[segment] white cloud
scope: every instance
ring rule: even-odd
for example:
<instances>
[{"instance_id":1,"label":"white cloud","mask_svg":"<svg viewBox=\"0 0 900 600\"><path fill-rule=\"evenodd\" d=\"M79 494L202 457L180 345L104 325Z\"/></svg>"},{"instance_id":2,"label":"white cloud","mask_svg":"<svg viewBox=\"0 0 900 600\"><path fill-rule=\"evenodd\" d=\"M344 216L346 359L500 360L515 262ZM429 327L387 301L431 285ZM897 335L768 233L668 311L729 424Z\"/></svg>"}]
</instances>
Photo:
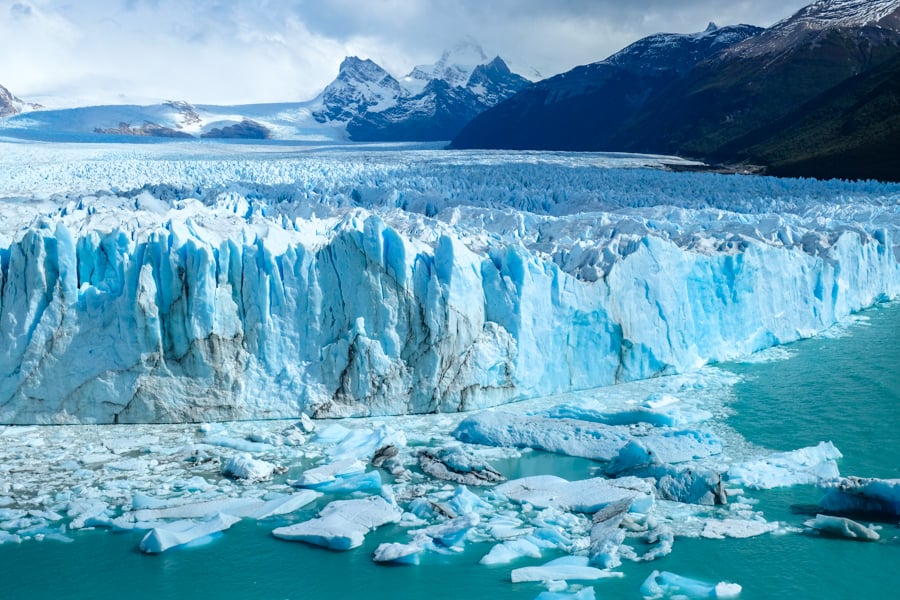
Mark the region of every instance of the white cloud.
<instances>
[{"instance_id":1,"label":"white cloud","mask_svg":"<svg viewBox=\"0 0 900 600\"><path fill-rule=\"evenodd\" d=\"M191 0L24 0L0 2L0 82L22 98L53 102L53 98L86 103L183 99L198 103L230 103L304 100L312 97L333 79L344 55L369 57L399 76L416 64L433 62L445 48L468 35L480 40L488 53L500 54L523 73L533 67L548 76L578 65L599 60L644 35L660 31L697 31L711 19L721 24L744 22L768 25L806 4L803 0L768 0L725 2L718 0L630 0L626 4L617 0L491 0Z\"/></svg>"}]
</instances>

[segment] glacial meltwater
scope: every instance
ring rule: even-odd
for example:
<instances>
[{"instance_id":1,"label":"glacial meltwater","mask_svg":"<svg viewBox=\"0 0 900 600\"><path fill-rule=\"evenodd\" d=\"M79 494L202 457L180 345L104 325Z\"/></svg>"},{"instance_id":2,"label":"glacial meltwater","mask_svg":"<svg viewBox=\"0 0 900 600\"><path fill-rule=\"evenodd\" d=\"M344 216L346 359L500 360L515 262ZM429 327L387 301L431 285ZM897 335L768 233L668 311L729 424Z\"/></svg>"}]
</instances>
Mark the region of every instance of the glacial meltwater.
<instances>
[{"instance_id":1,"label":"glacial meltwater","mask_svg":"<svg viewBox=\"0 0 900 600\"><path fill-rule=\"evenodd\" d=\"M401 525L387 525L368 535L363 546L347 552L333 552L304 544L279 541L270 534L280 521L246 519L203 545L150 556L137 550L144 531L114 532L98 529L67 531L65 537L0 544L0 599L204 598L243 599L363 598L449 598L533 599L547 588L539 583L510 583L511 569L544 563L562 553L547 553L541 559L522 558L505 565L484 566L478 562L496 542L470 540L462 552L426 553L418 566L382 566L371 561L377 545L402 538ZM831 440L844 456L838 463L842 475L900 478L900 312L900 303L868 310L827 335L771 350L751 360L704 370L727 384L699 386L725 440L725 454L755 456L758 450L787 451ZM676 537L672 553L649 563L625 560L616 570L625 576L583 583L594 588L597 598L639 598L642 582L656 569L712 582L727 581L742 585L742 599L793 598L890 598L900 586L900 530L896 521L879 523L880 542L863 543L806 534L802 523L815 516L823 492L812 485L744 491L767 521L781 524L777 532L743 540ZM523 451L519 457L496 457L490 462L509 479L548 472L572 480L596 476L599 462L535 451ZM401 417L398 428L441 430L459 417ZM17 469L18 455L0 455L0 464L6 464L14 493L24 470L42 468L30 463ZM53 440L78 427L45 428L48 462L53 461ZM667 385L663 379L622 387L625 394ZM140 426L135 435L154 431L152 426ZM309 506L300 513L305 519L316 512ZM79 485L77 471L71 475L73 488ZM84 429L86 436L109 430ZM616 396L614 388L595 393ZM41 490L19 490L34 496Z\"/></svg>"}]
</instances>

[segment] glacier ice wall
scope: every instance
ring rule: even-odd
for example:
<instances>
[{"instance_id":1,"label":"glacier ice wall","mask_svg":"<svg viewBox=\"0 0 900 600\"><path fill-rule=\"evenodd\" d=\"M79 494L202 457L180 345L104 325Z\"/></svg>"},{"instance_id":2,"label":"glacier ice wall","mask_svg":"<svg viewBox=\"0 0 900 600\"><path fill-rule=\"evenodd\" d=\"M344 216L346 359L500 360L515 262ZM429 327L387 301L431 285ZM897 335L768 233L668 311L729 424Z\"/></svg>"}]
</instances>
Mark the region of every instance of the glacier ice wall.
<instances>
[{"instance_id":1,"label":"glacier ice wall","mask_svg":"<svg viewBox=\"0 0 900 600\"><path fill-rule=\"evenodd\" d=\"M729 209L703 198L712 183L734 187L734 179L632 170L603 170L563 161L534 164L533 157L474 154L441 171L410 161L394 172L394 157L337 160L249 161L239 182L229 172L205 189L159 179L159 170L214 170L209 161L148 164L149 180L133 191L4 198L0 258L0 423L162 422L315 416L359 416L467 410L537 396L680 372L820 332L848 314L900 293L900 273L891 227L900 195L894 188L839 187L860 196L825 203L807 199L826 195L827 184L803 182L779 197L786 211L772 214L763 201ZM635 186L633 206L613 205L598 192L611 181ZM769 180L743 177L740 192L761 198ZM275 169L294 169L294 182L258 182ZM114 190L115 174L98 180ZM659 205L646 200L655 194L666 197Z\"/></svg>"}]
</instances>

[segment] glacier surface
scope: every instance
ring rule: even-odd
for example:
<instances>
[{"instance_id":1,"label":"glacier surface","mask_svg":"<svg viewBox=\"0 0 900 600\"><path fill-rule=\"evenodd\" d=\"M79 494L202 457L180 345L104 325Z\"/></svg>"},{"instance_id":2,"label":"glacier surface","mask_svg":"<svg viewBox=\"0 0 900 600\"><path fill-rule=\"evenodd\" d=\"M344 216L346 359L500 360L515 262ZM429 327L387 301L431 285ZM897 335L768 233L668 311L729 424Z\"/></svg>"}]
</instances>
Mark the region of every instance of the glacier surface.
<instances>
[{"instance_id":1,"label":"glacier surface","mask_svg":"<svg viewBox=\"0 0 900 600\"><path fill-rule=\"evenodd\" d=\"M668 172L658 169L673 158L559 153L464 152L198 144L83 146L2 142L0 178L0 423L117 423L385 415L472 410L534 397L687 371L821 332L842 318L900 292L896 231L900 187L873 183L824 182Z\"/></svg>"}]
</instances>

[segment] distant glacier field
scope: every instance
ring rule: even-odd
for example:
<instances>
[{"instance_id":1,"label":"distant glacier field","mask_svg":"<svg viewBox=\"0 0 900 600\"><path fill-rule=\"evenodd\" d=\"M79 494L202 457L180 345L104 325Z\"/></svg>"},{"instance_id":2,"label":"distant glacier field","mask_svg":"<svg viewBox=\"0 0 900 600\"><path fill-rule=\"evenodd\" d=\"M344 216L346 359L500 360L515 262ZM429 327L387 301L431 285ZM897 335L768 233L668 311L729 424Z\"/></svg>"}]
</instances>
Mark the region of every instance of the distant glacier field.
<instances>
[{"instance_id":1,"label":"distant glacier field","mask_svg":"<svg viewBox=\"0 0 900 600\"><path fill-rule=\"evenodd\" d=\"M65 145L8 141L0 144L0 353L0 423L144 423L457 412L691 370L820 333L850 314L900 294L897 235L900 186L671 172L660 168L681 160L653 156L514 152L450 152L432 148L202 144Z\"/></svg>"},{"instance_id":2,"label":"distant glacier field","mask_svg":"<svg viewBox=\"0 0 900 600\"><path fill-rule=\"evenodd\" d=\"M313 146L186 143L106 145L0 142L0 563L5 567L0 597L23 598L70 598L193 598L203 594L226 598L461 598L591 600L597 597L690 598L808 598L889 597L900 585L895 568L900 528L899 448L900 362L900 186L677 172L688 161L658 156L511 152L450 152L427 146ZM53 564L55 577L35 577L45 564Z\"/></svg>"}]
</instances>

